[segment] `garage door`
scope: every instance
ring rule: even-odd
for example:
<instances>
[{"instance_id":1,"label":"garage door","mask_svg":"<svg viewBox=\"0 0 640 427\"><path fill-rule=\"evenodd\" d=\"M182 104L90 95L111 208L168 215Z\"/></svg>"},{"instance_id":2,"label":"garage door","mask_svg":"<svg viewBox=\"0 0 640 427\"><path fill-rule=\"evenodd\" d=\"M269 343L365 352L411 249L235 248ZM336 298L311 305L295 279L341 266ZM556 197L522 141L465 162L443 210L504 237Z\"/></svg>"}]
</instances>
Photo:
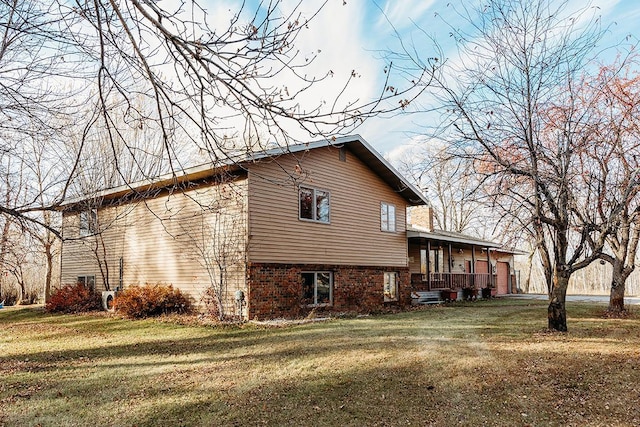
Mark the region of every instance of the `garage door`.
<instances>
[{"instance_id":1,"label":"garage door","mask_svg":"<svg viewBox=\"0 0 640 427\"><path fill-rule=\"evenodd\" d=\"M509 275L509 264L505 262L497 262L496 267L496 278L497 284L496 282L497 291L498 295L503 295L508 293Z\"/></svg>"}]
</instances>

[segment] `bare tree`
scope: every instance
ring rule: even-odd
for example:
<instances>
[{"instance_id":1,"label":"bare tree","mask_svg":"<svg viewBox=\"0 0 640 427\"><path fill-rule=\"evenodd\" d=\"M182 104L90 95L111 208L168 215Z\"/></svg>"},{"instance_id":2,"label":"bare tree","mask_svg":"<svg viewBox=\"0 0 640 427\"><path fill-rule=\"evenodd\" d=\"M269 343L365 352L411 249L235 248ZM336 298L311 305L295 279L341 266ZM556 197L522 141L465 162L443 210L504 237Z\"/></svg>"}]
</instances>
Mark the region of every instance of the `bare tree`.
<instances>
[{"instance_id":1,"label":"bare tree","mask_svg":"<svg viewBox=\"0 0 640 427\"><path fill-rule=\"evenodd\" d=\"M82 62L73 57L69 49L73 41L60 25L62 20L56 5L35 0L5 0L0 3L0 113L0 154L5 164L21 164L23 183L33 182L28 170L39 160L28 147L30 141L46 141L48 168L56 169L57 162L52 158L61 152L59 141L64 138L64 132L69 121L60 120L76 110L79 101L75 98L84 88L65 83L65 74L80 77ZM0 212L27 227L27 223L47 228L38 212L49 209L54 201L51 197L40 197L29 189L28 196L20 199L15 195L10 197L15 203L0 202ZM49 190L61 183L52 180L42 184L44 189ZM25 192L23 186L11 185L14 191ZM50 231L59 237L59 230L49 226ZM75 20L68 16L67 25L74 25Z\"/></svg>"},{"instance_id":2,"label":"bare tree","mask_svg":"<svg viewBox=\"0 0 640 427\"><path fill-rule=\"evenodd\" d=\"M592 212L583 212L585 216L595 214L601 222L612 221L615 225L607 238L608 249L601 254L601 258L612 265L612 276L610 290L609 312L618 314L625 312L624 301L626 280L634 270L640 235L640 129L637 122L640 117L640 76L632 69L637 63L637 55L601 68L599 73L582 86L582 90L588 100L595 97L593 104L597 111L591 115L591 121L588 131L595 136L597 143L590 149L580 153L584 172L581 176L582 185L590 189L596 198L596 210Z\"/></svg>"},{"instance_id":3,"label":"bare tree","mask_svg":"<svg viewBox=\"0 0 640 427\"><path fill-rule=\"evenodd\" d=\"M379 69L383 81L377 95L362 99L348 90L358 75L357 69L341 76L328 69L313 74L309 65L317 62L316 54L304 54L295 45L301 34L312 29L314 16L320 11L303 12L301 2L292 4L279 0L255 5L254 10L245 2L225 17L213 16L196 0L165 4L138 0L80 1L3 0L0 4L0 101L2 154L16 158L23 156L16 142L25 134L32 140L47 141L47 161L52 168L59 166L63 173L42 186L43 197L31 197L21 205L9 206L0 201L0 213L35 224L60 238L60 230L38 212L54 210L71 197L97 188L82 189L77 179L89 170L96 145L104 154L103 165L114 165L108 177L93 182L108 185L114 182L125 184L191 165L195 157L204 155L213 167L258 149L272 148L271 142L285 147L292 142L321 136L330 137L356 129L365 119L385 111L404 109L423 88L397 77L391 64ZM341 81L341 87L332 94L317 89L330 81ZM76 138L71 152L63 150L66 141ZM34 165L34 158L21 158L23 162Z\"/></svg>"},{"instance_id":4,"label":"bare tree","mask_svg":"<svg viewBox=\"0 0 640 427\"><path fill-rule=\"evenodd\" d=\"M206 271L210 286L203 297L212 314L216 315L219 320L226 320L230 315L241 316L241 306L235 312L231 312L227 301L232 301L236 298L229 291L243 290L237 283L244 283L247 250L246 217L244 200L246 188L235 182L234 176L223 173L215 178L209 190L208 197L191 200L198 205L196 223L191 219L180 223L182 238L186 251L193 254L193 258Z\"/></svg>"},{"instance_id":5,"label":"bare tree","mask_svg":"<svg viewBox=\"0 0 640 427\"><path fill-rule=\"evenodd\" d=\"M580 215L576 208L578 201L593 201L577 190L575 176L580 172L578 154L592 143L585 131L588 119L577 107L575 89L601 35L598 19L586 8L575 13L567 13L567 2L506 0L491 0L475 8L464 7L457 12L470 28L468 32L450 27L461 54L458 60L449 62L430 82L435 87L434 94L448 113L444 121L449 130L448 139L459 147L460 155L474 159L477 170L496 195L509 197L517 214L527 213L526 221L536 239L536 245L553 275L548 312L549 329L566 331L566 292L570 276L599 257L612 224ZM414 64L420 61L410 52Z\"/></svg>"},{"instance_id":6,"label":"bare tree","mask_svg":"<svg viewBox=\"0 0 640 427\"><path fill-rule=\"evenodd\" d=\"M430 200L434 213L434 225L441 230L480 235L487 228L477 226L484 222L482 217L483 207L475 198L479 182L473 168L473 162L468 159L450 153L447 146L432 141L421 146L417 153L413 151L400 160L400 170L413 181Z\"/></svg>"},{"instance_id":7,"label":"bare tree","mask_svg":"<svg viewBox=\"0 0 640 427\"><path fill-rule=\"evenodd\" d=\"M20 301L25 292L25 289L21 267L24 246L22 237L24 233L19 232L25 230L25 224L22 224L12 216L3 213L0 217L2 221L2 228L0 238L0 297L2 297L2 289L6 293L8 289L9 273L18 281L20 292L16 300ZM3 203L6 207L14 208L23 202L25 194L25 184L22 161L7 155L0 155L0 169L2 173Z\"/></svg>"}]
</instances>

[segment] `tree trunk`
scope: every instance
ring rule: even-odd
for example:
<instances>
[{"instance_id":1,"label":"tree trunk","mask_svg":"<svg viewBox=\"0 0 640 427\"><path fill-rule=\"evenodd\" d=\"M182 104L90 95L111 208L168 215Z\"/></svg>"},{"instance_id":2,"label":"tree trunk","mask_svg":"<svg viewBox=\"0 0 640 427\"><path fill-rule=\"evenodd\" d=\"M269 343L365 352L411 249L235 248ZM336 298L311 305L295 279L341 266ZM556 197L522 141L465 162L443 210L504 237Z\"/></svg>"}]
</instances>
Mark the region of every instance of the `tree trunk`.
<instances>
[{"instance_id":1,"label":"tree trunk","mask_svg":"<svg viewBox=\"0 0 640 427\"><path fill-rule=\"evenodd\" d=\"M20 305L22 304L25 297L26 291L26 287L23 281L18 278L17 279L17 274L16 276L19 287L20 294L16 302L16 305Z\"/></svg>"},{"instance_id":2,"label":"tree trunk","mask_svg":"<svg viewBox=\"0 0 640 427\"><path fill-rule=\"evenodd\" d=\"M524 282L524 288L523 292L526 294L529 293L530 282L533 268L533 259L535 255L536 251L532 250L527 258L527 267L528 269L526 278Z\"/></svg>"},{"instance_id":3,"label":"tree trunk","mask_svg":"<svg viewBox=\"0 0 640 427\"><path fill-rule=\"evenodd\" d=\"M53 254L51 248L51 243L47 243L45 246L46 266L46 270L44 290L44 301L45 303L49 302L51 291L51 287L53 264Z\"/></svg>"},{"instance_id":4,"label":"tree trunk","mask_svg":"<svg viewBox=\"0 0 640 427\"><path fill-rule=\"evenodd\" d=\"M608 309L609 312L616 313L621 313L625 311L624 303L625 287L624 283L612 283L610 293L610 299Z\"/></svg>"},{"instance_id":5,"label":"tree trunk","mask_svg":"<svg viewBox=\"0 0 640 427\"><path fill-rule=\"evenodd\" d=\"M610 290L610 297L608 311L612 313L621 313L625 311L624 302L626 276L624 271L624 267L622 263L617 260L613 263L612 280Z\"/></svg>"},{"instance_id":6,"label":"tree trunk","mask_svg":"<svg viewBox=\"0 0 640 427\"><path fill-rule=\"evenodd\" d=\"M548 308L548 329L564 332L567 331L566 306L566 293L569 280L569 276L560 272L556 271L553 290L551 296Z\"/></svg>"},{"instance_id":7,"label":"tree trunk","mask_svg":"<svg viewBox=\"0 0 640 427\"><path fill-rule=\"evenodd\" d=\"M0 236L0 302L3 296L2 291L5 283L5 268L4 264L6 251L8 246L8 240L10 225L9 221L5 217L2 233Z\"/></svg>"}]
</instances>

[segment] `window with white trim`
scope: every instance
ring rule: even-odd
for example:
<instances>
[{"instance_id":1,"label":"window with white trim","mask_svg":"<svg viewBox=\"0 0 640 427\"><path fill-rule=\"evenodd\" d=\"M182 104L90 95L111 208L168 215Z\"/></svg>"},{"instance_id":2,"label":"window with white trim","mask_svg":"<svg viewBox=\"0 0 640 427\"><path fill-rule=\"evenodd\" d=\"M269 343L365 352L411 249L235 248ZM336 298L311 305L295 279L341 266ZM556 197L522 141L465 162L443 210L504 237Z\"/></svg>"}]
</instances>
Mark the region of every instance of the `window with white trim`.
<instances>
[{"instance_id":1,"label":"window with white trim","mask_svg":"<svg viewBox=\"0 0 640 427\"><path fill-rule=\"evenodd\" d=\"M299 187L299 219L325 223L330 223L330 195L329 191L308 187Z\"/></svg>"},{"instance_id":2,"label":"window with white trim","mask_svg":"<svg viewBox=\"0 0 640 427\"><path fill-rule=\"evenodd\" d=\"M384 302L391 301L398 301L398 288L399 276L397 272L384 272Z\"/></svg>"},{"instance_id":3,"label":"window with white trim","mask_svg":"<svg viewBox=\"0 0 640 427\"><path fill-rule=\"evenodd\" d=\"M381 204L381 230L383 231L396 232L396 222L395 205L383 202Z\"/></svg>"},{"instance_id":4,"label":"window with white trim","mask_svg":"<svg viewBox=\"0 0 640 427\"><path fill-rule=\"evenodd\" d=\"M78 276L77 279L77 283L81 284L88 288L88 289L95 290L95 276L92 275L88 276L90 275L86 276Z\"/></svg>"},{"instance_id":5,"label":"window with white trim","mask_svg":"<svg viewBox=\"0 0 640 427\"><path fill-rule=\"evenodd\" d=\"M79 217L79 232L80 236L87 236L92 235L97 233L97 211L94 209L89 209L80 212Z\"/></svg>"},{"instance_id":6,"label":"window with white trim","mask_svg":"<svg viewBox=\"0 0 640 427\"><path fill-rule=\"evenodd\" d=\"M309 305L332 305L333 289L333 272L320 271L322 272L301 272L303 298L307 303Z\"/></svg>"}]
</instances>

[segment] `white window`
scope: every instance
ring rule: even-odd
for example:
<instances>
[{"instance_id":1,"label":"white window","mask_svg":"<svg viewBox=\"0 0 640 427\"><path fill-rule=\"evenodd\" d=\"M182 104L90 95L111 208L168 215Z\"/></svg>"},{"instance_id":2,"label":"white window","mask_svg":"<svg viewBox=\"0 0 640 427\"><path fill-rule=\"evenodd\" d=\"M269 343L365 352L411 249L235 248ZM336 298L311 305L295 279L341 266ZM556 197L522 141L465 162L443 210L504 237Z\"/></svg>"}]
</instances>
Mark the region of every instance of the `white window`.
<instances>
[{"instance_id":1,"label":"white window","mask_svg":"<svg viewBox=\"0 0 640 427\"><path fill-rule=\"evenodd\" d=\"M437 248L432 249L430 253L430 261L429 259L430 267L430 272L440 272L444 271L444 259L443 248L439 247L435 247Z\"/></svg>"},{"instance_id":2,"label":"white window","mask_svg":"<svg viewBox=\"0 0 640 427\"><path fill-rule=\"evenodd\" d=\"M312 188L304 187L300 187L299 192L299 219L307 220L325 223L330 223L330 196L328 191Z\"/></svg>"},{"instance_id":3,"label":"white window","mask_svg":"<svg viewBox=\"0 0 640 427\"><path fill-rule=\"evenodd\" d=\"M97 211L94 209L90 209L80 212L79 217L79 230L80 236L88 236L97 233Z\"/></svg>"},{"instance_id":4,"label":"white window","mask_svg":"<svg viewBox=\"0 0 640 427\"><path fill-rule=\"evenodd\" d=\"M398 286L399 278L397 272L384 272L384 301L398 301Z\"/></svg>"},{"instance_id":5,"label":"white window","mask_svg":"<svg viewBox=\"0 0 640 427\"><path fill-rule=\"evenodd\" d=\"M381 204L381 230L385 231L396 232L396 222L395 207L394 205L383 202Z\"/></svg>"},{"instance_id":6,"label":"white window","mask_svg":"<svg viewBox=\"0 0 640 427\"><path fill-rule=\"evenodd\" d=\"M333 283L333 272L302 272L302 283L303 299L310 305L332 305Z\"/></svg>"},{"instance_id":7,"label":"white window","mask_svg":"<svg viewBox=\"0 0 640 427\"><path fill-rule=\"evenodd\" d=\"M81 284L88 288L88 289L95 290L95 276L78 276L77 279L77 283Z\"/></svg>"}]
</instances>

